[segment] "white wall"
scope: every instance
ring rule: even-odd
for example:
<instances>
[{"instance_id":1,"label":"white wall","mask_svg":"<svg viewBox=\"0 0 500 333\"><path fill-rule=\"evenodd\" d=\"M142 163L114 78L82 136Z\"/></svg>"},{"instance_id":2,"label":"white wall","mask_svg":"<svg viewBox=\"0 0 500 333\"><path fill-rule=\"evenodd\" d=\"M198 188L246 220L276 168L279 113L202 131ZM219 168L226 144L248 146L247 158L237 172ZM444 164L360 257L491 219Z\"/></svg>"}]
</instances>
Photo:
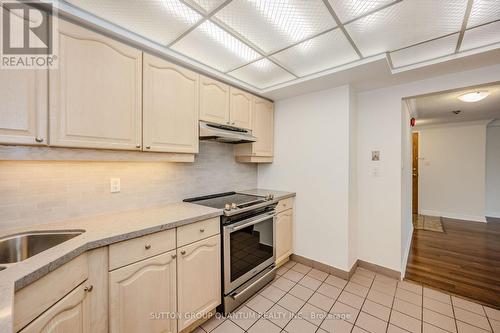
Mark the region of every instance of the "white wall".
<instances>
[{"instance_id":1,"label":"white wall","mask_svg":"<svg viewBox=\"0 0 500 333\"><path fill-rule=\"evenodd\" d=\"M350 93L348 85L334 89L326 90L279 101L275 105L275 148L274 163L267 165L260 165L258 173L258 187L284 189L296 192L294 224L294 253L346 270L350 268L349 261L349 238L348 234L349 206L349 152L350 108Z\"/></svg>"},{"instance_id":2,"label":"white wall","mask_svg":"<svg viewBox=\"0 0 500 333\"><path fill-rule=\"evenodd\" d=\"M420 127L415 129L419 134L419 213L425 215L446 217L474 221L485 222L485 184L486 162L486 129L487 121L470 123L451 123L439 126Z\"/></svg>"},{"instance_id":3,"label":"white wall","mask_svg":"<svg viewBox=\"0 0 500 333\"><path fill-rule=\"evenodd\" d=\"M486 150L486 216L500 218L500 120L495 121L497 122L492 123L487 127Z\"/></svg>"}]
</instances>

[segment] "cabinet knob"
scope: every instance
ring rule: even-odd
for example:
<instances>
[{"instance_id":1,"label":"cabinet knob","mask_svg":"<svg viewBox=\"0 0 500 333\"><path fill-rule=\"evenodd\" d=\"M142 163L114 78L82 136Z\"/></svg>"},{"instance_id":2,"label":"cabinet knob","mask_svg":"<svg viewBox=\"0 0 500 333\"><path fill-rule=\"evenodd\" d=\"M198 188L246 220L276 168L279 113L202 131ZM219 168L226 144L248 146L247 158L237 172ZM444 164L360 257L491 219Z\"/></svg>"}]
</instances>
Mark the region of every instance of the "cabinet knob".
<instances>
[{"instance_id":1,"label":"cabinet knob","mask_svg":"<svg viewBox=\"0 0 500 333\"><path fill-rule=\"evenodd\" d=\"M93 289L93 285L91 285L84 288L85 293L86 292L91 292Z\"/></svg>"},{"instance_id":2,"label":"cabinet knob","mask_svg":"<svg viewBox=\"0 0 500 333\"><path fill-rule=\"evenodd\" d=\"M173 254L171 255L172 259L174 259L178 256L175 254Z\"/></svg>"},{"instance_id":3,"label":"cabinet knob","mask_svg":"<svg viewBox=\"0 0 500 333\"><path fill-rule=\"evenodd\" d=\"M39 137L36 137L35 140L36 142L40 143L44 141L44 139Z\"/></svg>"},{"instance_id":4,"label":"cabinet knob","mask_svg":"<svg viewBox=\"0 0 500 333\"><path fill-rule=\"evenodd\" d=\"M136 145L136 148L141 148L141 145Z\"/></svg>"},{"instance_id":5,"label":"cabinet knob","mask_svg":"<svg viewBox=\"0 0 500 333\"><path fill-rule=\"evenodd\" d=\"M187 254L186 253L185 249L184 251L183 249L180 253L183 255Z\"/></svg>"},{"instance_id":6,"label":"cabinet knob","mask_svg":"<svg viewBox=\"0 0 500 333\"><path fill-rule=\"evenodd\" d=\"M234 125L235 125L235 124L234 120L231 124Z\"/></svg>"},{"instance_id":7,"label":"cabinet knob","mask_svg":"<svg viewBox=\"0 0 500 333\"><path fill-rule=\"evenodd\" d=\"M146 250L148 250L152 247L151 246L150 244L146 244L145 247Z\"/></svg>"},{"instance_id":8,"label":"cabinet knob","mask_svg":"<svg viewBox=\"0 0 500 333\"><path fill-rule=\"evenodd\" d=\"M200 229L201 234L202 233L206 230L202 228L203 229Z\"/></svg>"},{"instance_id":9,"label":"cabinet knob","mask_svg":"<svg viewBox=\"0 0 500 333\"><path fill-rule=\"evenodd\" d=\"M151 149L151 146L146 146L146 149Z\"/></svg>"}]
</instances>

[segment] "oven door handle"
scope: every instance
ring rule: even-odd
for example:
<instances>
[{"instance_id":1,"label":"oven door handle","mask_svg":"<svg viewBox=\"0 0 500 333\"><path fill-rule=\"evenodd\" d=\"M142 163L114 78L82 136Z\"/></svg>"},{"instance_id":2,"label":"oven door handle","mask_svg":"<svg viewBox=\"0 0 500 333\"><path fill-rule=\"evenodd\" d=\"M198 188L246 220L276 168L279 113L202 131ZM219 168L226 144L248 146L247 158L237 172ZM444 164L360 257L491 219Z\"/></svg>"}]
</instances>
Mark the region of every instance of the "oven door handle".
<instances>
[{"instance_id":1,"label":"oven door handle","mask_svg":"<svg viewBox=\"0 0 500 333\"><path fill-rule=\"evenodd\" d=\"M266 220L270 218L274 218L276 214L276 213L272 212L274 213L265 214L267 215L263 217L258 219L252 220L246 223L240 225L234 226L229 228L230 232L238 231L239 230L247 227L261 222Z\"/></svg>"}]
</instances>

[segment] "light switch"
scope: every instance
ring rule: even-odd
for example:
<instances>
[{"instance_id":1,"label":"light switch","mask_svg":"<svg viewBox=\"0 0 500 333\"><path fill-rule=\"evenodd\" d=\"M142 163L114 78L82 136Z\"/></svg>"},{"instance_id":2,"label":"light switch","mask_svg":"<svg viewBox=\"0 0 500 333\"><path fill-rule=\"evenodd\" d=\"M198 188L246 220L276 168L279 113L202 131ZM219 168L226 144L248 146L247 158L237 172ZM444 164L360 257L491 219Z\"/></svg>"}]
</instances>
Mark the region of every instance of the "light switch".
<instances>
[{"instance_id":1,"label":"light switch","mask_svg":"<svg viewBox=\"0 0 500 333\"><path fill-rule=\"evenodd\" d=\"M120 192L121 189L120 178L111 178L110 181L110 192L112 193L116 193Z\"/></svg>"}]
</instances>

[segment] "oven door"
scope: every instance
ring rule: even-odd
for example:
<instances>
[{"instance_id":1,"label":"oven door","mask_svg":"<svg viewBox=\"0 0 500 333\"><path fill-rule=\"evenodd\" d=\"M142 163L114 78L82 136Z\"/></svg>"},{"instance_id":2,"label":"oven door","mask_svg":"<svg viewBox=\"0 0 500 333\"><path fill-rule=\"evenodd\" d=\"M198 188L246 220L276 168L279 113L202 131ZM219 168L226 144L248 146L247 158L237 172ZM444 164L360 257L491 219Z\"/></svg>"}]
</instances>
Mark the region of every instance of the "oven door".
<instances>
[{"instance_id":1,"label":"oven door","mask_svg":"<svg viewBox=\"0 0 500 333\"><path fill-rule=\"evenodd\" d=\"M223 230L224 250L224 292L226 295L238 287L275 262L276 244L276 215L275 211L271 211L225 226Z\"/></svg>"}]
</instances>

